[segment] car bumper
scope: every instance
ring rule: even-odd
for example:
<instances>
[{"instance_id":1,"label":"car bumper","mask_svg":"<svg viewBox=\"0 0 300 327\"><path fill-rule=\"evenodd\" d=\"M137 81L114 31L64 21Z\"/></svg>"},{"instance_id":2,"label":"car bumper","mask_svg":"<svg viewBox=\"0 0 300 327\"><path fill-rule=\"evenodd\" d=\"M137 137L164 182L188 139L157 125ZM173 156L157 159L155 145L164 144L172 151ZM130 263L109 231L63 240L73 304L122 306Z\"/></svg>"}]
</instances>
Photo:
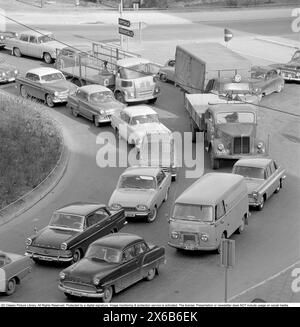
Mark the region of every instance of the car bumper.
<instances>
[{"instance_id":1,"label":"car bumper","mask_svg":"<svg viewBox=\"0 0 300 327\"><path fill-rule=\"evenodd\" d=\"M104 292L98 292L100 293L95 292L91 292L83 291L77 289L66 287L60 284L59 284L58 288L65 293L67 293L74 296L81 297L99 298L101 298L104 296Z\"/></svg>"},{"instance_id":2,"label":"car bumper","mask_svg":"<svg viewBox=\"0 0 300 327\"><path fill-rule=\"evenodd\" d=\"M3 83L8 82L14 82L16 78L17 77L11 77L7 78L0 78L0 83L2 83L5 82Z\"/></svg>"},{"instance_id":3,"label":"car bumper","mask_svg":"<svg viewBox=\"0 0 300 327\"><path fill-rule=\"evenodd\" d=\"M176 248L193 251L195 250L208 251L212 251L217 249L217 246L205 246L197 243L191 244L178 243L174 243L170 241L168 243L169 246Z\"/></svg>"},{"instance_id":4,"label":"car bumper","mask_svg":"<svg viewBox=\"0 0 300 327\"><path fill-rule=\"evenodd\" d=\"M132 97L128 97L128 95L125 95L125 101L130 103L133 102L145 101L157 98L159 94L159 93L155 94L151 94L143 96Z\"/></svg>"},{"instance_id":5,"label":"car bumper","mask_svg":"<svg viewBox=\"0 0 300 327\"><path fill-rule=\"evenodd\" d=\"M149 215L149 211L126 211L125 209L125 216L126 218L137 217L148 217Z\"/></svg>"},{"instance_id":6,"label":"car bumper","mask_svg":"<svg viewBox=\"0 0 300 327\"><path fill-rule=\"evenodd\" d=\"M39 260L43 261L54 262L71 262L73 257L72 256L68 257L58 256L54 256L42 254L39 254L28 251L27 252L26 250L25 255L30 257L30 258Z\"/></svg>"},{"instance_id":7,"label":"car bumper","mask_svg":"<svg viewBox=\"0 0 300 327\"><path fill-rule=\"evenodd\" d=\"M98 122L101 123L111 122L111 116L109 115L105 115L103 116L99 116Z\"/></svg>"},{"instance_id":8,"label":"car bumper","mask_svg":"<svg viewBox=\"0 0 300 327\"><path fill-rule=\"evenodd\" d=\"M232 160L244 158L247 158L251 156L260 157L264 157L267 155L264 153L250 153L246 154L233 154L235 155L227 154L215 154L215 159L222 159L227 160L225 159Z\"/></svg>"},{"instance_id":9,"label":"car bumper","mask_svg":"<svg viewBox=\"0 0 300 327\"><path fill-rule=\"evenodd\" d=\"M285 72L287 73L283 72L282 71L281 75L284 80L291 81L300 81L300 76L297 76L293 73Z\"/></svg>"},{"instance_id":10,"label":"car bumper","mask_svg":"<svg viewBox=\"0 0 300 327\"><path fill-rule=\"evenodd\" d=\"M62 103L67 102L68 98L67 96L63 97L53 97L52 101L55 103Z\"/></svg>"}]
</instances>

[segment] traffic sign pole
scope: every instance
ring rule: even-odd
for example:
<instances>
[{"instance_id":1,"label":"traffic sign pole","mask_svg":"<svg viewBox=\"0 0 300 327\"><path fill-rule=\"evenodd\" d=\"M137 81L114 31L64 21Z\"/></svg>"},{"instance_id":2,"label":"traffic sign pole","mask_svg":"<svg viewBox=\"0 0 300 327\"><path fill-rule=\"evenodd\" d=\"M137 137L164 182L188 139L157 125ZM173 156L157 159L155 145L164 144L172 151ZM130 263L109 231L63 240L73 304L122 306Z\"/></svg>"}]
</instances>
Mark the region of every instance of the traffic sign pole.
<instances>
[{"instance_id":1,"label":"traffic sign pole","mask_svg":"<svg viewBox=\"0 0 300 327\"><path fill-rule=\"evenodd\" d=\"M221 247L220 260L221 266L225 268L225 290L224 299L225 303L227 303L228 293L228 268L233 268L235 264L235 241L224 238L222 239L221 240Z\"/></svg>"}]
</instances>

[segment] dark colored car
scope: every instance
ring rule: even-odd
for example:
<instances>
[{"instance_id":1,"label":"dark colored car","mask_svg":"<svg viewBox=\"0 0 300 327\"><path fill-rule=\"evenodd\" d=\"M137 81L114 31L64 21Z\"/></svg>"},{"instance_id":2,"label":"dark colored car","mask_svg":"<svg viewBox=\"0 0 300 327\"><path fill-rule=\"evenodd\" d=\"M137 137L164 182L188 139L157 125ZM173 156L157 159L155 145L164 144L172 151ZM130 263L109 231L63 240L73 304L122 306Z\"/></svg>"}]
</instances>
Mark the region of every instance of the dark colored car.
<instances>
[{"instance_id":1,"label":"dark colored car","mask_svg":"<svg viewBox=\"0 0 300 327\"><path fill-rule=\"evenodd\" d=\"M25 254L31 257L35 261L43 261L76 262L82 258L88 247L93 241L110 233L118 232L126 223L125 218L124 211L121 210L111 213L105 205L93 203L79 203L71 203L67 206L59 209L54 212L50 221L49 225L44 228L26 240L26 250Z\"/></svg>"},{"instance_id":2,"label":"dark colored car","mask_svg":"<svg viewBox=\"0 0 300 327\"><path fill-rule=\"evenodd\" d=\"M278 68L281 75L286 81L295 81L299 82L300 80L300 49L298 49L294 54L289 62L285 64L279 65L277 65L277 69Z\"/></svg>"},{"instance_id":3,"label":"dark colored car","mask_svg":"<svg viewBox=\"0 0 300 327\"><path fill-rule=\"evenodd\" d=\"M133 234L117 233L99 239L90 245L83 259L62 271L60 275L59 289L64 292L67 297L81 297L102 298L103 302L110 302L112 298L113 294L117 293L135 283L143 279L152 280L158 271L159 266L165 262L165 248L147 243L143 238Z\"/></svg>"}]
</instances>

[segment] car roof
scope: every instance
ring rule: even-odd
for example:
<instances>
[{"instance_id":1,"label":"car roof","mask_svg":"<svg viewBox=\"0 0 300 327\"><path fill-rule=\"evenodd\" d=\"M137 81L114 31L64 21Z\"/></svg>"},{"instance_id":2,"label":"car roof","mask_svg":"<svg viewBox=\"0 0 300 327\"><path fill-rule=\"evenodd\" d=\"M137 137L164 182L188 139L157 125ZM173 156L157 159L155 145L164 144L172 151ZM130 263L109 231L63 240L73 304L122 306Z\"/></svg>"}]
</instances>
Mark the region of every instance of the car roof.
<instances>
[{"instance_id":1,"label":"car roof","mask_svg":"<svg viewBox=\"0 0 300 327\"><path fill-rule=\"evenodd\" d=\"M55 73L60 73L62 72L58 70L50 67L39 67L37 68L31 69L26 72L26 74L29 73L40 75Z\"/></svg>"},{"instance_id":2,"label":"car roof","mask_svg":"<svg viewBox=\"0 0 300 327\"><path fill-rule=\"evenodd\" d=\"M96 92L102 92L106 91L113 92L110 89L104 86L96 84L89 84L91 85L87 85L80 87L79 86L79 90L81 90L89 94Z\"/></svg>"},{"instance_id":3,"label":"car roof","mask_svg":"<svg viewBox=\"0 0 300 327\"><path fill-rule=\"evenodd\" d=\"M143 238L137 235L128 233L113 233L98 239L91 244L94 245L94 244L98 245L113 248L115 249L122 250L126 247L135 242L144 240Z\"/></svg>"},{"instance_id":4,"label":"car roof","mask_svg":"<svg viewBox=\"0 0 300 327\"><path fill-rule=\"evenodd\" d=\"M129 106L127 107L122 111L131 116L131 117L141 115L153 114L157 114L157 112L149 106L145 105L137 105L133 106Z\"/></svg>"},{"instance_id":5,"label":"car roof","mask_svg":"<svg viewBox=\"0 0 300 327\"><path fill-rule=\"evenodd\" d=\"M37 36L37 37L50 34L53 34L53 32L44 30L25 30L21 32L20 31L19 35L24 34L33 36Z\"/></svg>"},{"instance_id":6,"label":"car roof","mask_svg":"<svg viewBox=\"0 0 300 327\"><path fill-rule=\"evenodd\" d=\"M257 112L257 107L251 104L231 103L222 103L220 104L209 104L209 107L215 112L230 112L234 111L243 112Z\"/></svg>"},{"instance_id":7,"label":"car roof","mask_svg":"<svg viewBox=\"0 0 300 327\"><path fill-rule=\"evenodd\" d=\"M161 169L162 168L157 167L145 166L134 166L126 169L122 174L122 176L139 175L151 176L156 177L156 176Z\"/></svg>"},{"instance_id":8,"label":"car roof","mask_svg":"<svg viewBox=\"0 0 300 327\"><path fill-rule=\"evenodd\" d=\"M95 203L83 202L75 202L70 204L69 204L56 210L56 212L63 213L75 214L76 215L85 216L92 212L93 212L101 208L106 207L104 204Z\"/></svg>"},{"instance_id":9,"label":"car roof","mask_svg":"<svg viewBox=\"0 0 300 327\"><path fill-rule=\"evenodd\" d=\"M236 166L242 166L251 167L264 168L273 160L270 158L244 158L239 160L233 165Z\"/></svg>"},{"instance_id":10,"label":"car roof","mask_svg":"<svg viewBox=\"0 0 300 327\"><path fill-rule=\"evenodd\" d=\"M134 57L132 58L127 58L121 59L117 61L117 65L123 67L128 67L136 65L145 63L146 64L150 62L148 59L138 57Z\"/></svg>"},{"instance_id":11,"label":"car roof","mask_svg":"<svg viewBox=\"0 0 300 327\"><path fill-rule=\"evenodd\" d=\"M240 175L228 173L208 173L201 177L188 188L176 199L175 203L182 204L201 205L215 205L220 202L223 198L224 193L230 192L234 189L236 189L237 185L244 181L244 177Z\"/></svg>"}]
</instances>

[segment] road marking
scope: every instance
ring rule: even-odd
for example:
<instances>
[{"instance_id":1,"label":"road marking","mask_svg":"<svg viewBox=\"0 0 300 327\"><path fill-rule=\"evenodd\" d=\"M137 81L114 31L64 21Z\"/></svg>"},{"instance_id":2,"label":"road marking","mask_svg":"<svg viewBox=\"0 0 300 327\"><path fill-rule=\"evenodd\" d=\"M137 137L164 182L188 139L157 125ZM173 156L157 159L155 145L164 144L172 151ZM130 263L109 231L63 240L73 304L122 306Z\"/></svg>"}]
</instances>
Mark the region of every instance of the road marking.
<instances>
[{"instance_id":1,"label":"road marking","mask_svg":"<svg viewBox=\"0 0 300 327\"><path fill-rule=\"evenodd\" d=\"M290 269L299 264L300 264L300 260L299 260L286 268L275 274L266 279L259 283L245 290L240 293L239 293L228 299L228 303L229 302L238 297L245 294L246 293L260 286L261 286L277 277L278 277Z\"/></svg>"}]
</instances>

